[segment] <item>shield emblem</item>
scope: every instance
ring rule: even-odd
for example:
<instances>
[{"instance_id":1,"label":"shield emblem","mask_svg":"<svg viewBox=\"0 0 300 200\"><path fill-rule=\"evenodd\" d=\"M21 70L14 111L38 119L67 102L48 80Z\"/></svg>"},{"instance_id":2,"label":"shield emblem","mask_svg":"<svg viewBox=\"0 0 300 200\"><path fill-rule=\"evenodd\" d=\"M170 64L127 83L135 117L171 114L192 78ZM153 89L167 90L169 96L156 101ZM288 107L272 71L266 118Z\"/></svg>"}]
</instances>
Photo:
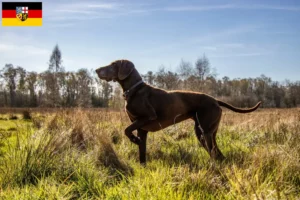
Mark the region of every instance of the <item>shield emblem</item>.
<instances>
[{"instance_id":1,"label":"shield emblem","mask_svg":"<svg viewBox=\"0 0 300 200\"><path fill-rule=\"evenodd\" d=\"M27 20L28 16L28 7L16 7L16 16L19 20L23 21Z\"/></svg>"}]
</instances>

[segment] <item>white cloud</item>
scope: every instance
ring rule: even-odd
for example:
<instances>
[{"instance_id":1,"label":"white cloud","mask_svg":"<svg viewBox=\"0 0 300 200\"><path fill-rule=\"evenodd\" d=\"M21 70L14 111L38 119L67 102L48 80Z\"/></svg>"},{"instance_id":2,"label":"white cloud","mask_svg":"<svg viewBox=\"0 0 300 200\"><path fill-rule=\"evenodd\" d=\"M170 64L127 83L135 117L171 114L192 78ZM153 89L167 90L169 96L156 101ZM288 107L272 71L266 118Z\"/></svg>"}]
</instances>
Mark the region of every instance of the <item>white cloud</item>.
<instances>
[{"instance_id":1,"label":"white cloud","mask_svg":"<svg viewBox=\"0 0 300 200\"><path fill-rule=\"evenodd\" d=\"M23 45L5 44L0 44L0 52L5 54L9 54L12 53L16 56L20 55L24 56L29 55L49 55L50 53L50 51L49 50L34 46L30 45Z\"/></svg>"},{"instance_id":2,"label":"white cloud","mask_svg":"<svg viewBox=\"0 0 300 200\"><path fill-rule=\"evenodd\" d=\"M155 52L159 52L172 51L178 49L186 48L190 48L192 46L193 48L198 47L203 49L216 50L227 47L228 48L236 48L240 47L240 48L244 45L240 43L230 43L229 44L228 39L234 39L234 36L243 34L256 31L257 30L259 26L257 25L246 25L242 26L234 27L222 30L214 31L216 32L201 35L193 37L194 36L188 36L184 39L178 40L176 42L170 43L162 43L162 45L158 45L154 48L150 49L150 47L144 50L139 54L143 55ZM220 44L216 44L216 40L220 42Z\"/></svg>"},{"instance_id":3,"label":"white cloud","mask_svg":"<svg viewBox=\"0 0 300 200\"><path fill-rule=\"evenodd\" d=\"M268 52L250 52L246 53L241 53L225 54L220 55L222 54L212 54L208 57L213 58L222 58L237 57L248 57L261 56L271 54Z\"/></svg>"},{"instance_id":4,"label":"white cloud","mask_svg":"<svg viewBox=\"0 0 300 200\"><path fill-rule=\"evenodd\" d=\"M245 48L246 45L241 43L221 43L223 44L218 44L206 46L202 47L203 49L211 51L223 50L227 50L229 49L233 50L240 49L238 50Z\"/></svg>"},{"instance_id":5,"label":"white cloud","mask_svg":"<svg viewBox=\"0 0 300 200\"><path fill-rule=\"evenodd\" d=\"M111 3L97 3L89 1L83 2L85 3L79 2L73 2L69 4L50 4L51 9L46 10L44 15L45 19L50 20L56 21L79 20L107 19L110 18L118 17L131 14L136 14L149 12L150 11L144 8L145 4L133 4Z\"/></svg>"},{"instance_id":6,"label":"white cloud","mask_svg":"<svg viewBox=\"0 0 300 200\"><path fill-rule=\"evenodd\" d=\"M260 10L258 9L267 10L277 10L292 11L300 11L300 7L294 6L284 6L268 5L252 5L248 6L241 7L241 8L248 9L255 9Z\"/></svg>"},{"instance_id":7,"label":"white cloud","mask_svg":"<svg viewBox=\"0 0 300 200\"><path fill-rule=\"evenodd\" d=\"M56 9L58 10L54 10L54 12L65 13L71 13L80 14L84 14L89 15L98 13L96 11L92 11L79 9L72 9L74 10L66 9Z\"/></svg>"},{"instance_id":8,"label":"white cloud","mask_svg":"<svg viewBox=\"0 0 300 200\"><path fill-rule=\"evenodd\" d=\"M72 27L76 25L75 23L53 23L51 25L51 23L46 25L50 28L59 28Z\"/></svg>"},{"instance_id":9,"label":"white cloud","mask_svg":"<svg viewBox=\"0 0 300 200\"><path fill-rule=\"evenodd\" d=\"M292 11L300 11L300 7L295 6L291 6L271 5L264 5L260 4L254 5L249 5L231 4L226 4L222 5L200 5L202 6L194 5L189 5L173 6L164 8L164 10L169 11L177 12L192 11L205 11L224 10L231 10L235 9L237 10L241 9L246 10L273 10Z\"/></svg>"},{"instance_id":10,"label":"white cloud","mask_svg":"<svg viewBox=\"0 0 300 200\"><path fill-rule=\"evenodd\" d=\"M86 5L86 7L90 8L94 8L109 9L113 9L117 8L121 6L121 4L115 4L107 3L103 3L101 4L90 4Z\"/></svg>"},{"instance_id":11,"label":"white cloud","mask_svg":"<svg viewBox=\"0 0 300 200\"><path fill-rule=\"evenodd\" d=\"M231 9L235 7L235 5L230 4L227 4L223 5L214 5L198 6L192 5L184 6L186 5L182 6L166 7L165 10L170 11L205 11L216 10Z\"/></svg>"},{"instance_id":12,"label":"white cloud","mask_svg":"<svg viewBox=\"0 0 300 200\"><path fill-rule=\"evenodd\" d=\"M215 46L203 46L205 47L201 47L204 49L210 51L215 51L219 49Z\"/></svg>"},{"instance_id":13,"label":"white cloud","mask_svg":"<svg viewBox=\"0 0 300 200\"><path fill-rule=\"evenodd\" d=\"M103 11L115 9L121 6L121 4L104 3L100 4L92 4L87 2L85 3L79 3L65 4L61 4L55 5L54 9L53 10L56 14L59 13L62 15L65 14L69 15L71 13L89 15L94 15L98 13L99 13L99 11L103 12Z\"/></svg>"},{"instance_id":14,"label":"white cloud","mask_svg":"<svg viewBox=\"0 0 300 200\"><path fill-rule=\"evenodd\" d=\"M51 53L48 49L46 49L44 44L37 42L37 39L32 35L16 32L12 32L2 29L0 36L0 68L4 66L7 63L11 63L17 66L21 66L28 70L32 70L39 71L47 69L47 62Z\"/></svg>"}]
</instances>

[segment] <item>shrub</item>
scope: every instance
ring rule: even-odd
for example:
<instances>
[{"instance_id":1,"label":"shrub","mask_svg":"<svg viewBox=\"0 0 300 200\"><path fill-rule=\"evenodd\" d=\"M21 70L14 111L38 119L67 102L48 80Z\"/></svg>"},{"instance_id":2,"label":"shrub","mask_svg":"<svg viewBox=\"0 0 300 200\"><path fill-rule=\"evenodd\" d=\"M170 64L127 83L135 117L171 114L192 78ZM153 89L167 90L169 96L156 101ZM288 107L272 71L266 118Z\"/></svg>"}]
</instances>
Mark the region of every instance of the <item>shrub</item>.
<instances>
[{"instance_id":1,"label":"shrub","mask_svg":"<svg viewBox=\"0 0 300 200\"><path fill-rule=\"evenodd\" d=\"M25 110L22 112L23 118L23 119L27 120L31 120L32 118L31 114L29 110Z\"/></svg>"},{"instance_id":2,"label":"shrub","mask_svg":"<svg viewBox=\"0 0 300 200\"><path fill-rule=\"evenodd\" d=\"M10 113L9 120L17 120L19 118L15 115L11 114Z\"/></svg>"}]
</instances>

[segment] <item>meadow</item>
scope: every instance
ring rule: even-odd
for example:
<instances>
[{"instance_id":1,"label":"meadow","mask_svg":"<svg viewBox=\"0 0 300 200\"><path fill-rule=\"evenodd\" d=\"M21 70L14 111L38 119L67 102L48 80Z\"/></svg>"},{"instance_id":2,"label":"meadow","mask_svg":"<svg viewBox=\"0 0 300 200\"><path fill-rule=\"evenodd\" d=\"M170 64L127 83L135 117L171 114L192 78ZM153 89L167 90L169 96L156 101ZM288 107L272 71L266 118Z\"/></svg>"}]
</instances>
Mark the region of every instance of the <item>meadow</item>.
<instances>
[{"instance_id":1,"label":"meadow","mask_svg":"<svg viewBox=\"0 0 300 200\"><path fill-rule=\"evenodd\" d=\"M130 122L123 111L117 111L94 109L67 109L45 110L37 109L28 111L24 110L2 110L0 120L0 199L7 199L170 199L174 200L178 199L300 199L300 108L292 109L262 109L249 114L240 114L224 110L220 127L217 136L217 144L227 159L221 163L212 161L207 153L199 144L193 130L193 122L189 120L155 133L149 133L147 144L147 167L140 166L138 159L138 147L128 140L123 131Z\"/></svg>"}]
</instances>

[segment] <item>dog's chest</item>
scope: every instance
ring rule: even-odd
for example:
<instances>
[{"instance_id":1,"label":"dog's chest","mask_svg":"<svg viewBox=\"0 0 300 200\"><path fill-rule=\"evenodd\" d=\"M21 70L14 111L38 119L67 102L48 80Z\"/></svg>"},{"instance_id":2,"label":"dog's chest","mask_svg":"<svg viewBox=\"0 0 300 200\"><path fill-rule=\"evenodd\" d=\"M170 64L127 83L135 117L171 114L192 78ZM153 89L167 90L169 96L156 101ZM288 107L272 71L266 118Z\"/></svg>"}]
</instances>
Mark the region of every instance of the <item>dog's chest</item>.
<instances>
[{"instance_id":1,"label":"dog's chest","mask_svg":"<svg viewBox=\"0 0 300 200\"><path fill-rule=\"evenodd\" d=\"M127 102L125 106L125 109L128 115L131 119L136 119L143 116L145 111L143 102L135 100L133 100L128 102Z\"/></svg>"}]
</instances>

